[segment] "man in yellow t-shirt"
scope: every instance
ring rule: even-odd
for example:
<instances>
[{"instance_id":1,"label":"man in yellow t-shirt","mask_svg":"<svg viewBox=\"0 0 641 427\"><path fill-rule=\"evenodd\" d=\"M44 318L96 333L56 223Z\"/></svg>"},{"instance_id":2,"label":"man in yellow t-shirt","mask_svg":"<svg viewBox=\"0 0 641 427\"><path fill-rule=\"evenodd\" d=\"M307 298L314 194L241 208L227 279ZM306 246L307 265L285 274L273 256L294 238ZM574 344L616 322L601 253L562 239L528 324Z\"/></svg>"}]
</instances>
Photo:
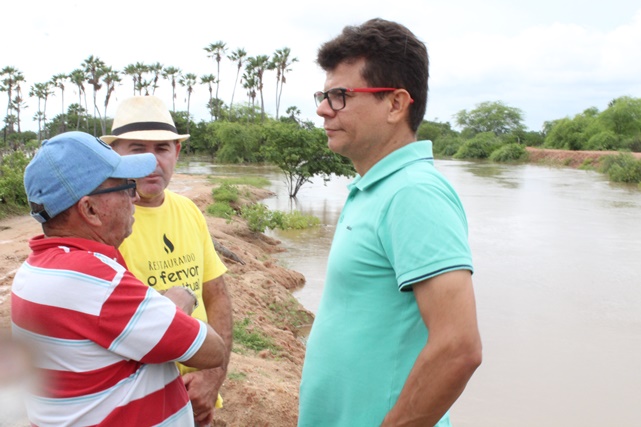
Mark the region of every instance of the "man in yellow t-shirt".
<instances>
[{"instance_id":1,"label":"man in yellow t-shirt","mask_svg":"<svg viewBox=\"0 0 641 427\"><path fill-rule=\"evenodd\" d=\"M228 361L232 344L232 326L231 303L223 277L226 268L216 253L205 219L196 205L190 200L167 189L180 153L181 145L190 135L179 135L167 107L159 98L152 96L135 96L122 101L116 112L112 128L112 134L100 137L121 155L150 152L155 155L158 163L155 172L137 181L137 190L141 199L136 203L135 220L132 233L119 248L124 257L128 267L141 281L161 292L175 286L188 287L195 295L199 303L192 315L210 324L225 341ZM186 367L180 366L194 411L194 418L198 426L212 423L215 407L222 407L222 400L218 392L226 375L227 365L221 368L197 371Z\"/></svg>"}]
</instances>

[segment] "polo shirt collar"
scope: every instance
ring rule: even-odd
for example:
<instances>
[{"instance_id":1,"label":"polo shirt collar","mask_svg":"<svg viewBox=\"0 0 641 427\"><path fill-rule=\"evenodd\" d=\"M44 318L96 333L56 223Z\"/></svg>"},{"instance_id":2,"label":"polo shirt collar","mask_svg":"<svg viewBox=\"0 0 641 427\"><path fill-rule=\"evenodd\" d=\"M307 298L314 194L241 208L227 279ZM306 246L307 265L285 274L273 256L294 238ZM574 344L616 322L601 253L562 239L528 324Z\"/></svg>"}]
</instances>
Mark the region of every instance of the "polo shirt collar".
<instances>
[{"instance_id":1,"label":"polo shirt collar","mask_svg":"<svg viewBox=\"0 0 641 427\"><path fill-rule=\"evenodd\" d=\"M363 176L357 175L355 179L350 183L348 187L351 192L355 188L361 191L365 191L369 187L373 185L412 163L420 161L427 161L432 165L434 162L432 148L432 142L428 140L424 140L411 143L394 151L379 161Z\"/></svg>"},{"instance_id":2,"label":"polo shirt collar","mask_svg":"<svg viewBox=\"0 0 641 427\"><path fill-rule=\"evenodd\" d=\"M124 266L126 265L119 251L112 246L100 242L82 238L60 237L45 238L44 235L40 235L33 238L29 241L29 246L33 252L39 252L58 247L66 247L70 249L99 253L115 260L119 263Z\"/></svg>"}]
</instances>

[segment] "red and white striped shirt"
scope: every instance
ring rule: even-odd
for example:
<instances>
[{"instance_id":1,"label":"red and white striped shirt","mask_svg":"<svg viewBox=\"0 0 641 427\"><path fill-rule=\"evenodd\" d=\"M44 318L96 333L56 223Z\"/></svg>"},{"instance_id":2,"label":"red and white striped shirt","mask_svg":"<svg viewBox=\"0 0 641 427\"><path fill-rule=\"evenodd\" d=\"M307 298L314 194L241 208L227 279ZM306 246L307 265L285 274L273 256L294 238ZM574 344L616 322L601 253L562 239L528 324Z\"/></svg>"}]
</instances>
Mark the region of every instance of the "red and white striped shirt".
<instances>
[{"instance_id":1,"label":"red and white striped shirt","mask_svg":"<svg viewBox=\"0 0 641 427\"><path fill-rule=\"evenodd\" d=\"M193 426L193 414L185 387L174 362L190 359L203 343L206 335L206 325L178 310L172 302L138 280L126 269L124 260L115 248L98 242L77 238L46 238L40 235L29 242L32 253L16 273L12 288L12 330L14 337L33 346L36 367L41 375L42 386L27 403L27 411L32 424L38 426L155 426Z\"/></svg>"}]
</instances>

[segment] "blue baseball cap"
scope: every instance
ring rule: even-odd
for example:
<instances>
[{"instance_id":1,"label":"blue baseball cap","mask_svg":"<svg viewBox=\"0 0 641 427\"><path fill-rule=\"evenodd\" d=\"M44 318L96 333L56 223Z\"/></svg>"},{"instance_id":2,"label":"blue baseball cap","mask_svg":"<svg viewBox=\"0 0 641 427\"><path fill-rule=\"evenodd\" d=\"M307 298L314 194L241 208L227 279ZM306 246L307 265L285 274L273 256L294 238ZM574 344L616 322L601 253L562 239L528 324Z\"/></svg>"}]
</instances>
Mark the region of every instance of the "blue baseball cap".
<instances>
[{"instance_id":1,"label":"blue baseball cap","mask_svg":"<svg viewBox=\"0 0 641 427\"><path fill-rule=\"evenodd\" d=\"M60 134L48 140L43 141L40 148L25 169L24 182L26 193L31 206L31 216L41 223L43 223L69 208L94 190L108 178L136 179L149 175L156 167L156 157L150 153L121 156L100 139L83 132L73 131Z\"/></svg>"}]
</instances>

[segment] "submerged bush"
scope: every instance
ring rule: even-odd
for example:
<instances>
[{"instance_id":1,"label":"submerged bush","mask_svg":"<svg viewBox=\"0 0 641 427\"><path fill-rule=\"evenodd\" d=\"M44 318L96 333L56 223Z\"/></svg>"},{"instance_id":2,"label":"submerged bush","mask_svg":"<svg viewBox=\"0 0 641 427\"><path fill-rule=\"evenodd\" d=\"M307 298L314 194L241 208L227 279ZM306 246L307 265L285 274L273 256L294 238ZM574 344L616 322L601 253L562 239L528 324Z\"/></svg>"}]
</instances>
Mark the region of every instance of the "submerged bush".
<instances>
[{"instance_id":1,"label":"submerged bush","mask_svg":"<svg viewBox=\"0 0 641 427\"><path fill-rule=\"evenodd\" d=\"M628 153L620 153L622 154L604 156L601 160L600 172L607 174L610 180L616 182L637 183L641 183L641 160L637 160L634 156Z\"/></svg>"},{"instance_id":2,"label":"submerged bush","mask_svg":"<svg viewBox=\"0 0 641 427\"><path fill-rule=\"evenodd\" d=\"M492 152L489 158L491 161L500 162L509 162L522 161L527 160L528 156L528 152L522 144L516 143L509 143Z\"/></svg>"},{"instance_id":3,"label":"submerged bush","mask_svg":"<svg viewBox=\"0 0 641 427\"><path fill-rule=\"evenodd\" d=\"M258 232L264 232L267 228L272 229L279 229L283 230L292 229L303 229L317 226L321 223L317 217L305 215L298 211L294 211L291 213L285 213L281 211L270 211L267 206L261 203L255 203L242 208L241 216L248 221L248 225L251 231Z\"/></svg>"}]
</instances>

